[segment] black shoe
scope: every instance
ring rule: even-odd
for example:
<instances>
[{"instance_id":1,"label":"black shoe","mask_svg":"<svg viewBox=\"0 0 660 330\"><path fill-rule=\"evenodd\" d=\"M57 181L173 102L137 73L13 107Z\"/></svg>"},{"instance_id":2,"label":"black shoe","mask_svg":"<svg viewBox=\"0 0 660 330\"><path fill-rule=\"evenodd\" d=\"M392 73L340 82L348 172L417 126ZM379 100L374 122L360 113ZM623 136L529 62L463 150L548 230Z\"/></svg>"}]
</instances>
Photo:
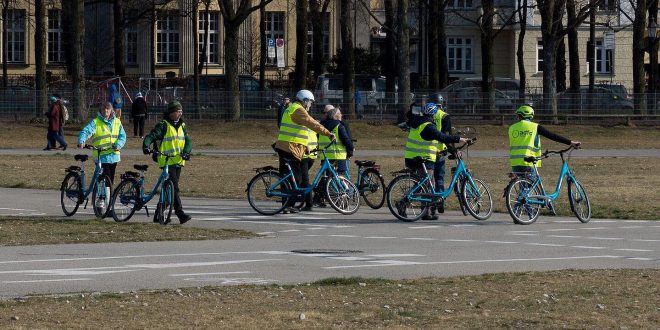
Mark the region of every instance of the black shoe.
<instances>
[{"instance_id":1,"label":"black shoe","mask_svg":"<svg viewBox=\"0 0 660 330\"><path fill-rule=\"evenodd\" d=\"M437 214L430 214L432 215L427 214L422 217L422 220L438 220L439 218Z\"/></svg>"},{"instance_id":2,"label":"black shoe","mask_svg":"<svg viewBox=\"0 0 660 330\"><path fill-rule=\"evenodd\" d=\"M444 204L444 200L442 201L440 201L437 206L437 212L440 213L444 213L445 211Z\"/></svg>"},{"instance_id":3,"label":"black shoe","mask_svg":"<svg viewBox=\"0 0 660 330\"><path fill-rule=\"evenodd\" d=\"M299 210L301 211L312 211L313 209L312 205L305 205L304 207Z\"/></svg>"},{"instance_id":4,"label":"black shoe","mask_svg":"<svg viewBox=\"0 0 660 330\"><path fill-rule=\"evenodd\" d=\"M41 150L45 151L49 151L52 149L47 147Z\"/></svg>"},{"instance_id":5,"label":"black shoe","mask_svg":"<svg viewBox=\"0 0 660 330\"><path fill-rule=\"evenodd\" d=\"M182 211L178 211L180 212L176 212L176 216L178 217L180 224L184 224L190 220L191 220L191 216L186 214Z\"/></svg>"},{"instance_id":6,"label":"black shoe","mask_svg":"<svg viewBox=\"0 0 660 330\"><path fill-rule=\"evenodd\" d=\"M398 214L403 217L407 217L406 208L406 202L403 200L396 202L395 206L396 206Z\"/></svg>"},{"instance_id":7,"label":"black shoe","mask_svg":"<svg viewBox=\"0 0 660 330\"><path fill-rule=\"evenodd\" d=\"M284 214L294 214L300 212L300 210L294 207L288 207L281 212Z\"/></svg>"},{"instance_id":8,"label":"black shoe","mask_svg":"<svg viewBox=\"0 0 660 330\"><path fill-rule=\"evenodd\" d=\"M63 147L62 145L62 151L65 151L66 150L68 145L64 145Z\"/></svg>"}]
</instances>

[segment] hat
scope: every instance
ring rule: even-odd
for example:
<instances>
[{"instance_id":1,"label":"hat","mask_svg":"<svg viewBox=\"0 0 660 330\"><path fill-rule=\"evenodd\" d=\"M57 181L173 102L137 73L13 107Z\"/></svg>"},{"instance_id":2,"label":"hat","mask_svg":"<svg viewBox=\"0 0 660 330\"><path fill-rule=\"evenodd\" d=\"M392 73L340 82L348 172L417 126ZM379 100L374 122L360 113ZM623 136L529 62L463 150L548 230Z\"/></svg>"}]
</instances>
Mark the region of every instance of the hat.
<instances>
[{"instance_id":1,"label":"hat","mask_svg":"<svg viewBox=\"0 0 660 330\"><path fill-rule=\"evenodd\" d=\"M141 94L143 93L139 92L136 94L136 98L140 98L144 96Z\"/></svg>"},{"instance_id":2,"label":"hat","mask_svg":"<svg viewBox=\"0 0 660 330\"><path fill-rule=\"evenodd\" d=\"M172 101L168 104L167 108L167 112L168 114L171 113L178 111L180 109L182 109L182 106L180 102L178 101Z\"/></svg>"},{"instance_id":3,"label":"hat","mask_svg":"<svg viewBox=\"0 0 660 330\"><path fill-rule=\"evenodd\" d=\"M50 96L49 98L49 102L53 103L57 101L57 98L54 96Z\"/></svg>"}]
</instances>

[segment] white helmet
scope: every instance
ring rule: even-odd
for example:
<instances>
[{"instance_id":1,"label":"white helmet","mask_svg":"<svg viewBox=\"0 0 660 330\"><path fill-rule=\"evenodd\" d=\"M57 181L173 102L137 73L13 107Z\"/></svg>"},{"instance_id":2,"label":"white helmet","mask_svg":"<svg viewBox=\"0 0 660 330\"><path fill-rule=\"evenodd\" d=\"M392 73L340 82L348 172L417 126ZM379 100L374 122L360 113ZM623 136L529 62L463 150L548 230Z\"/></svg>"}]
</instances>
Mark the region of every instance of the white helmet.
<instances>
[{"instance_id":1,"label":"white helmet","mask_svg":"<svg viewBox=\"0 0 660 330\"><path fill-rule=\"evenodd\" d=\"M306 100L308 100L315 101L313 93L311 91L303 89L304 90L300 90L296 95L297 100L301 101L302 102Z\"/></svg>"}]
</instances>

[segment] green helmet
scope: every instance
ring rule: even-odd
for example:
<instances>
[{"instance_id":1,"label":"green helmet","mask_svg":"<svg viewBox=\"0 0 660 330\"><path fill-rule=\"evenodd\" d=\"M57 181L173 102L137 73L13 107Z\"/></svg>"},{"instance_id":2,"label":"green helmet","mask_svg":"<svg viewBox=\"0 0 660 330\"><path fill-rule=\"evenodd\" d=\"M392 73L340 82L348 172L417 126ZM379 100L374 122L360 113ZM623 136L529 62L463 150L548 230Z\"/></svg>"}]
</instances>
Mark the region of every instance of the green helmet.
<instances>
[{"instance_id":1,"label":"green helmet","mask_svg":"<svg viewBox=\"0 0 660 330\"><path fill-rule=\"evenodd\" d=\"M532 119L534 116L534 110L531 106L527 105L522 105L516 110L516 114L520 116L525 119Z\"/></svg>"}]
</instances>

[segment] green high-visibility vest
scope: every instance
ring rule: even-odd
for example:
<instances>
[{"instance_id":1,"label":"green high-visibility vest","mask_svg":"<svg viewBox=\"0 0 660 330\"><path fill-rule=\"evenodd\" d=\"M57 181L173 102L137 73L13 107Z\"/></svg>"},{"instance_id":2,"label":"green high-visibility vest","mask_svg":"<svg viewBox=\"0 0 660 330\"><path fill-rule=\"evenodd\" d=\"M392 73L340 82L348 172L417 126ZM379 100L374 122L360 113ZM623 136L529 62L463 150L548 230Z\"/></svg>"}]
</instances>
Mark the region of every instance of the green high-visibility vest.
<instances>
[{"instance_id":1,"label":"green high-visibility vest","mask_svg":"<svg viewBox=\"0 0 660 330\"><path fill-rule=\"evenodd\" d=\"M121 124L120 119L114 118L112 122L112 127L110 131L105 121L97 117L94 120L96 128L95 134L91 144L95 147L103 149L107 148L111 148L117 142L120 130ZM114 153L119 154L119 150L107 150L102 152L101 151L101 155L105 155ZM93 153L94 157L98 157L98 151L94 150Z\"/></svg>"},{"instance_id":2,"label":"green high-visibility vest","mask_svg":"<svg viewBox=\"0 0 660 330\"><path fill-rule=\"evenodd\" d=\"M511 166L523 166L532 167L534 164L524 161L524 157L529 156L537 157L541 155L541 143L538 134L538 124L527 120L522 120L510 126L508 131L510 150L510 162ZM541 167L541 160L536 163L536 167Z\"/></svg>"},{"instance_id":3,"label":"green high-visibility vest","mask_svg":"<svg viewBox=\"0 0 660 330\"><path fill-rule=\"evenodd\" d=\"M166 154L175 154L176 156L168 158L168 165L175 165L184 166L186 161L182 159L181 154L185 145L185 136L183 130L186 123L182 123L177 129L167 121L163 120L167 129L163 139L159 147L159 152ZM159 166L161 167L165 166L165 156L159 155L158 160Z\"/></svg>"},{"instance_id":4,"label":"green high-visibility vest","mask_svg":"<svg viewBox=\"0 0 660 330\"><path fill-rule=\"evenodd\" d=\"M305 110L300 104L296 103L291 103L284 112L281 120L279 134L277 140L282 141L299 144L307 145L308 136L307 132L308 128L304 126L294 123L291 117L294 112L299 109Z\"/></svg>"},{"instance_id":5,"label":"green high-visibility vest","mask_svg":"<svg viewBox=\"0 0 660 330\"><path fill-rule=\"evenodd\" d=\"M310 151L317 148L319 144L318 140L317 133L313 131L310 129L308 129L308 136L307 145L308 151ZM318 157L317 153L306 153L303 157L303 159L315 159Z\"/></svg>"},{"instance_id":6,"label":"green high-visibility vest","mask_svg":"<svg viewBox=\"0 0 660 330\"><path fill-rule=\"evenodd\" d=\"M336 138L336 143L326 150L326 155L327 159L332 160L347 160L347 153L345 145L340 141L339 136L339 129L338 129L341 124L338 124L332 131ZM319 136L319 144L322 148L328 146L331 142L330 138L326 136ZM324 159L322 153L321 155L321 159Z\"/></svg>"},{"instance_id":7,"label":"green high-visibility vest","mask_svg":"<svg viewBox=\"0 0 660 330\"><path fill-rule=\"evenodd\" d=\"M442 119L449 114L439 109L438 110L434 116L434 122L438 130L438 131L442 131ZM436 140L435 140L437 144L437 150L439 151L443 151L447 149L446 145L443 143Z\"/></svg>"},{"instance_id":8,"label":"green high-visibility vest","mask_svg":"<svg viewBox=\"0 0 660 330\"><path fill-rule=\"evenodd\" d=\"M417 127L410 130L407 141L405 145L405 153L404 157L407 159L412 159L418 156L425 158L429 158L432 162L436 160L437 146L437 141L433 140L425 140L421 137L421 133L426 126L430 124L430 122L426 122Z\"/></svg>"}]
</instances>

